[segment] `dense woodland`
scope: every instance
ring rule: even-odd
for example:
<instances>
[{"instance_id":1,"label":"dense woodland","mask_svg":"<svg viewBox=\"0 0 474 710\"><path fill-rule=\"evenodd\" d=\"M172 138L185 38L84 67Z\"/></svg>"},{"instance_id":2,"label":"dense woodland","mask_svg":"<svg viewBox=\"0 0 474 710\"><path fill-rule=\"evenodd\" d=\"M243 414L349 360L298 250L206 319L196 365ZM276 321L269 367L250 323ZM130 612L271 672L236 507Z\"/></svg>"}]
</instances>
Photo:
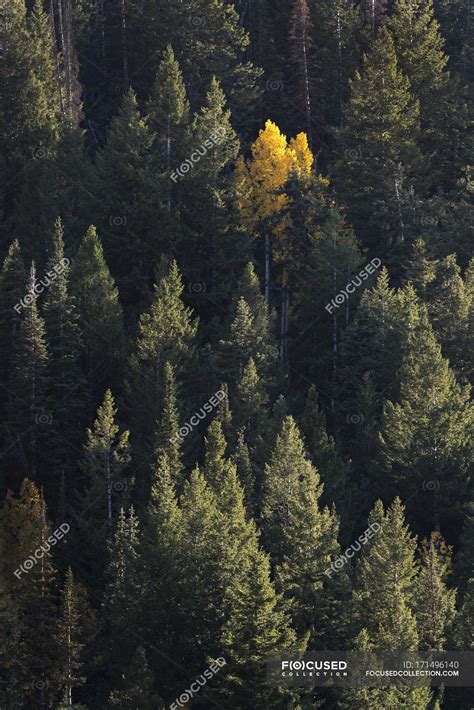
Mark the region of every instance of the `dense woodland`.
<instances>
[{"instance_id":1,"label":"dense woodland","mask_svg":"<svg viewBox=\"0 0 474 710\"><path fill-rule=\"evenodd\" d=\"M0 709L150 710L168 708L217 657L227 662L183 708L229 709L468 710L474 705L470 688L275 688L266 683L266 657L316 650L474 650L474 514L472 488L473 416L469 385L473 377L474 314L472 93L474 78L474 6L467 0L246 0L26 0L0 0L0 409ZM340 556L374 522L379 532L342 565Z\"/></svg>"}]
</instances>

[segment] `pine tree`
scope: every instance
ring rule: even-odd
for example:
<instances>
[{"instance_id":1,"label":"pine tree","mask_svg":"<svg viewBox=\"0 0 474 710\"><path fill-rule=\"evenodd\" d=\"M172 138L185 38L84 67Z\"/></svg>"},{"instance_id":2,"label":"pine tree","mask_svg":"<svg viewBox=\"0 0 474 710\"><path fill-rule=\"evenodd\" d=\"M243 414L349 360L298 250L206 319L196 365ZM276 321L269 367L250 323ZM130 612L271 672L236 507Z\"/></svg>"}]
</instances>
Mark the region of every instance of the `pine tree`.
<instances>
[{"instance_id":1,"label":"pine tree","mask_svg":"<svg viewBox=\"0 0 474 710\"><path fill-rule=\"evenodd\" d=\"M266 417L265 408L268 403L268 396L264 384L258 374L253 358L250 358L243 371L242 376L237 385L237 389L234 406L236 425L242 427L245 433L245 441L251 446L255 445L256 441L262 435Z\"/></svg>"},{"instance_id":2,"label":"pine tree","mask_svg":"<svg viewBox=\"0 0 474 710\"><path fill-rule=\"evenodd\" d=\"M52 446L54 447L53 465L56 472L66 469L70 471L74 455L73 451L79 442L79 433L83 430L84 410L84 399L81 395L81 386L86 389L81 381L81 374L79 358L83 347L78 322L78 316L75 303L70 294L70 279L69 262L64 255L63 227L59 218L56 223L47 275L50 281L45 298L43 310L48 341L51 412L56 429Z\"/></svg>"},{"instance_id":3,"label":"pine tree","mask_svg":"<svg viewBox=\"0 0 474 710\"><path fill-rule=\"evenodd\" d=\"M140 540L138 520L132 506L126 513L122 507L118 515L116 527L112 538L109 543L108 560L103 608L104 620L102 635L103 656L108 686L115 687L120 679L120 672L132 662L136 641L135 637L130 635L130 629L137 625L139 604L144 595L140 586L139 548Z\"/></svg>"},{"instance_id":4,"label":"pine tree","mask_svg":"<svg viewBox=\"0 0 474 710\"><path fill-rule=\"evenodd\" d=\"M156 217L156 181L153 174L151 149L153 138L145 119L140 116L135 93L131 89L124 97L118 114L111 123L106 146L98 156L97 167L98 212L105 250L112 272L127 303L143 303L148 293L143 289L152 274L151 267L155 260L152 249L152 235L149 230Z\"/></svg>"},{"instance_id":5,"label":"pine tree","mask_svg":"<svg viewBox=\"0 0 474 710\"><path fill-rule=\"evenodd\" d=\"M420 115L421 123L420 148L431 156L429 171L430 182L437 188L447 178L453 179L456 172L452 163L459 165L458 148L453 145L458 143L465 127L466 115L463 93L458 81L452 77L447 69L448 57L444 51L444 40L440 31L439 22L435 18L432 0L396 0L389 24L390 29L395 42L400 69L409 80L413 94L420 102Z\"/></svg>"},{"instance_id":6,"label":"pine tree","mask_svg":"<svg viewBox=\"0 0 474 710\"><path fill-rule=\"evenodd\" d=\"M7 402L11 397L10 386L12 373L11 368L11 358L15 348L21 321L21 302L25 294L25 286L26 278L25 269L18 240L14 240L8 249L2 268L0 276L0 353L1 383L9 390L5 392Z\"/></svg>"},{"instance_id":7,"label":"pine tree","mask_svg":"<svg viewBox=\"0 0 474 710\"><path fill-rule=\"evenodd\" d=\"M153 151L159 166L167 171L168 177L173 167L179 165L186 152L186 145L189 140L187 133L189 129L189 103L180 67L170 44L164 51L157 73L147 108L148 122L154 138Z\"/></svg>"},{"instance_id":8,"label":"pine tree","mask_svg":"<svg viewBox=\"0 0 474 710\"><path fill-rule=\"evenodd\" d=\"M163 691L177 692L178 688L174 686L176 679L176 667L171 660L176 657L176 648L180 641L182 588L185 583L183 576L184 569L182 538L182 512L178 506L172 473L165 453L155 463L150 500L147 507L139 549L140 556L138 581L142 588L142 602L137 610L138 614L138 626L144 638L149 642L151 654L150 658L153 667L160 667L163 681L162 687ZM129 594L125 598L130 605Z\"/></svg>"},{"instance_id":9,"label":"pine tree","mask_svg":"<svg viewBox=\"0 0 474 710\"><path fill-rule=\"evenodd\" d=\"M472 410L469 401L469 387L460 388L434 337L425 309L421 308L419 319L409 336L405 349L405 354L400 374L400 394L398 403L387 400L384 407L383 426L380 435L380 461L382 468L403 495L419 494L410 501L409 510L416 510L418 524L428 521L436 526L440 520L457 520L459 506L467 495L467 474L470 459L469 448L470 433L472 429Z\"/></svg>"},{"instance_id":10,"label":"pine tree","mask_svg":"<svg viewBox=\"0 0 474 710\"><path fill-rule=\"evenodd\" d=\"M106 387L118 383L120 370L122 366L124 345L123 316L117 288L106 263L101 243L95 228L90 226L84 238L71 268L71 295L75 300L79 317L79 324L86 351L85 369L93 392L93 397L90 407L92 416L97 398L101 396Z\"/></svg>"},{"instance_id":11,"label":"pine tree","mask_svg":"<svg viewBox=\"0 0 474 710\"><path fill-rule=\"evenodd\" d=\"M301 426L301 430L307 450L313 463L319 472L324 486L324 500L329 501L335 501L339 503L338 508L342 507L349 469L349 465L341 456L337 450L334 438L327 433L326 418L324 412L318 404L318 394L313 384L308 390Z\"/></svg>"},{"instance_id":12,"label":"pine tree","mask_svg":"<svg viewBox=\"0 0 474 710\"><path fill-rule=\"evenodd\" d=\"M82 479L76 489L77 500L75 518L78 535L75 543L80 545L77 555L82 562L83 574L89 583L100 589L106 555L107 540L111 538L114 521L127 496L127 490L132 482L127 476L127 467L130 461L129 431L119 432L119 426L116 422L117 409L111 391L107 390L102 404L97 411L97 416L92 429L87 429L87 439L80 464Z\"/></svg>"},{"instance_id":13,"label":"pine tree","mask_svg":"<svg viewBox=\"0 0 474 710\"><path fill-rule=\"evenodd\" d=\"M419 127L419 105L412 99L408 79L399 71L393 39L386 29L381 29L370 53L365 56L362 69L350 83L351 93L345 112L345 124L338 134L340 145L334 171L339 195L349 207L349 218L364 244L374 249L377 256L382 259L387 256L390 248L403 242L407 237L405 225L407 221L407 198L412 182L414 171L419 169L419 155L416 143Z\"/></svg>"},{"instance_id":14,"label":"pine tree","mask_svg":"<svg viewBox=\"0 0 474 710\"><path fill-rule=\"evenodd\" d=\"M128 383L129 400L134 422L134 435L137 441L136 454L138 465L148 467L153 451L153 436L155 424L158 420L162 398L161 387L164 367L167 362L173 367L176 378L180 379L188 366L193 353L193 340L197 332L198 322L192 320L192 310L184 305L182 298L184 287L178 267L174 260L168 274L155 284L153 301L148 311L142 314L139 321L137 341L130 360ZM141 496L146 500L149 493L149 482L146 478L146 471L141 470L143 486L139 486Z\"/></svg>"},{"instance_id":15,"label":"pine tree","mask_svg":"<svg viewBox=\"0 0 474 710\"><path fill-rule=\"evenodd\" d=\"M407 271L406 276L408 281L412 283L417 293L422 300L426 303L428 288L435 278L436 272L436 261L432 259L428 256L426 245L422 239L417 239L414 243L411 258L407 265Z\"/></svg>"},{"instance_id":16,"label":"pine tree","mask_svg":"<svg viewBox=\"0 0 474 710\"><path fill-rule=\"evenodd\" d=\"M60 595L59 616L56 633L58 648L58 684L63 695L64 704L68 707L72 707L72 699L73 689L84 684L85 678L82 674L84 659L85 641L87 637L86 630L89 619L84 620L83 615L92 616L92 611L88 605L85 591L75 582L71 568L69 567Z\"/></svg>"},{"instance_id":17,"label":"pine tree","mask_svg":"<svg viewBox=\"0 0 474 710\"><path fill-rule=\"evenodd\" d=\"M178 490L182 490L182 477L183 465L181 461L181 455L179 433L179 415L177 407L176 385L174 375L173 367L167 362L164 368L164 384L163 405L159 428L157 447L157 459L162 453L166 454L172 473L174 482Z\"/></svg>"},{"instance_id":18,"label":"pine tree","mask_svg":"<svg viewBox=\"0 0 474 710\"><path fill-rule=\"evenodd\" d=\"M44 472L38 470L41 456L40 443L44 438L51 423L51 415L47 398L48 384L48 353L44 321L38 311L36 290L37 286L36 271L33 262L30 272L20 328L12 361L11 398L7 414L7 428L8 438L15 448L15 458L22 470L33 480Z\"/></svg>"},{"instance_id":19,"label":"pine tree","mask_svg":"<svg viewBox=\"0 0 474 710\"><path fill-rule=\"evenodd\" d=\"M361 651L382 651L394 653L417 650L418 637L413 607L416 600L416 566L414 557L416 542L405 523L403 506L398 497L385 512L379 499L369 517L369 524L376 535L362 547L360 560L356 570L356 577L353 595L353 617L356 629L353 649ZM427 710L431 694L428 688L414 688L398 686L380 689L355 689L344 691L343 707L367 708L408 706Z\"/></svg>"},{"instance_id":20,"label":"pine tree","mask_svg":"<svg viewBox=\"0 0 474 710\"><path fill-rule=\"evenodd\" d=\"M7 605L10 594L17 610L19 637L17 647L19 653L20 677L23 684L21 688L24 703L29 707L41 707L41 704L51 703L57 689L56 677L57 665L57 646L54 634L56 622L56 611L55 598L57 573L53 562L51 548L57 539L51 535L52 530L46 515L46 507L42 495L33 482L24 479L17 498L9 492L1 512L2 542L2 554L1 585L7 593ZM22 669L28 669L23 676Z\"/></svg>"},{"instance_id":21,"label":"pine tree","mask_svg":"<svg viewBox=\"0 0 474 710\"><path fill-rule=\"evenodd\" d=\"M462 382L466 382L470 356L467 344L469 321L469 315L472 297L467 290L461 275L461 271L456 260L456 255L452 254L439 261L436 268L436 276L429 289L428 309L432 325L437 338L441 346L443 354L449 361L450 365Z\"/></svg>"},{"instance_id":22,"label":"pine tree","mask_svg":"<svg viewBox=\"0 0 474 710\"><path fill-rule=\"evenodd\" d=\"M445 556L440 552L444 542L439 535L432 534L430 541L425 541L422 559L422 566L416 582L418 591L416 598L415 612L420 643L420 650L437 652L444 650L447 638L456 613L455 605L456 591L447 588L445 579L450 570L447 568Z\"/></svg>"}]
</instances>

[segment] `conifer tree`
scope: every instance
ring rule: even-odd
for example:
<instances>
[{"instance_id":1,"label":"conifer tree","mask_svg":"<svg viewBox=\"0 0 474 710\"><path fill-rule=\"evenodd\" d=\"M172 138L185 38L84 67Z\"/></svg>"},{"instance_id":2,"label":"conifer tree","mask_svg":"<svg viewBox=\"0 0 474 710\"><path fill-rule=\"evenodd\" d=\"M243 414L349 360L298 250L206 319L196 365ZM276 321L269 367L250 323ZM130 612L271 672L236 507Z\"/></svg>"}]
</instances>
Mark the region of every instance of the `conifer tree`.
<instances>
[{"instance_id":1,"label":"conifer tree","mask_svg":"<svg viewBox=\"0 0 474 710\"><path fill-rule=\"evenodd\" d=\"M136 453L136 461L141 465L147 466L153 451L152 443L155 424L158 420L162 398L161 388L164 368L167 362L173 367L175 376L179 379L188 366L193 353L193 341L197 332L198 322L192 319L192 310L184 305L182 298L184 287L178 267L174 260L168 273L155 285L153 300L149 310L141 315L138 327L138 335L134 351L130 360L128 383L129 400L134 422L134 435L137 442ZM142 471L143 485L139 495L147 497L149 493L149 484L146 480L146 471Z\"/></svg>"},{"instance_id":2,"label":"conifer tree","mask_svg":"<svg viewBox=\"0 0 474 710\"><path fill-rule=\"evenodd\" d=\"M63 587L60 593L59 616L57 625L56 636L58 647L58 684L62 694L64 705L68 707L73 707L72 695L73 689L84 684L85 678L82 674L88 627L93 616L92 611L88 604L84 589L75 582L71 568L67 572Z\"/></svg>"},{"instance_id":3,"label":"conifer tree","mask_svg":"<svg viewBox=\"0 0 474 710\"><path fill-rule=\"evenodd\" d=\"M147 508L139 549L140 554L138 579L142 587L142 602L137 610L139 625L144 637L150 643L152 666L162 668L163 690L177 691L174 685L176 668L170 660L174 658L181 620L180 606L182 594L184 564L182 538L183 534L182 519L182 512L178 505L172 472L165 452L155 462L150 499ZM123 600L130 604L128 591ZM129 583L134 584L132 577Z\"/></svg>"},{"instance_id":4,"label":"conifer tree","mask_svg":"<svg viewBox=\"0 0 474 710\"><path fill-rule=\"evenodd\" d=\"M428 288L435 278L436 272L436 261L432 259L428 256L426 245L422 239L418 239L414 242L410 260L407 265L407 280L412 283L417 293L422 300L426 303Z\"/></svg>"},{"instance_id":5,"label":"conifer tree","mask_svg":"<svg viewBox=\"0 0 474 710\"><path fill-rule=\"evenodd\" d=\"M414 556L416 542L405 523L403 506L397 497L385 512L379 499L369 517L369 523L376 534L362 548L360 561L357 567L353 598L353 617L358 630L355 634L354 649L361 651L374 651L399 652L418 650L418 636L413 608L416 598L416 566ZM399 686L391 686L383 689L354 689L344 692L344 707L369 708L373 710L378 707L393 707L405 703L424 710L428 707L431 695L428 688L414 688Z\"/></svg>"},{"instance_id":6,"label":"conifer tree","mask_svg":"<svg viewBox=\"0 0 474 710\"><path fill-rule=\"evenodd\" d=\"M251 446L255 445L258 438L262 435L264 423L266 418L265 409L268 403L268 396L266 392L264 384L258 374L253 358L251 357L244 369L240 380L237 385L237 390L234 406L236 425L240 425L245 433L245 441Z\"/></svg>"},{"instance_id":7,"label":"conifer tree","mask_svg":"<svg viewBox=\"0 0 474 710\"><path fill-rule=\"evenodd\" d=\"M384 407L383 423L380 439L380 461L382 468L401 492L407 496L419 493L410 502L410 509L416 510L418 523L425 521L437 525L441 519L455 519L459 514L457 508L467 497L467 473L470 463L469 442L472 430L472 411L469 399L469 387L460 388L434 337L425 309L421 309L419 319L408 338L403 363L400 372L400 394L398 403L387 400Z\"/></svg>"},{"instance_id":8,"label":"conifer tree","mask_svg":"<svg viewBox=\"0 0 474 710\"><path fill-rule=\"evenodd\" d=\"M41 455L40 443L44 438L51 423L51 415L47 398L48 390L48 352L46 340L45 324L38 311L36 289L37 284L36 270L33 262L30 272L25 299L26 304L22 312L22 320L13 356L11 386L12 397L9 404L7 415L8 438L15 448L15 457L22 470L33 480L42 472L38 471Z\"/></svg>"},{"instance_id":9,"label":"conifer tree","mask_svg":"<svg viewBox=\"0 0 474 710\"><path fill-rule=\"evenodd\" d=\"M189 139L189 103L180 67L172 48L169 44L164 52L156 76L150 98L147 105L147 117L149 126L153 136L153 153L161 169L167 171L168 179L172 168L178 166L185 156L187 143Z\"/></svg>"},{"instance_id":10,"label":"conifer tree","mask_svg":"<svg viewBox=\"0 0 474 710\"><path fill-rule=\"evenodd\" d=\"M54 467L57 472L66 467L69 471L74 455L73 451L79 440L79 435L83 428L84 411L84 400L81 396L81 374L79 358L83 347L78 322L78 316L75 304L69 292L70 273L68 260L64 256L63 228L60 218L56 222L47 275L50 281L45 298L43 310L48 340L49 360L49 393L53 423L56 427L55 440Z\"/></svg>"},{"instance_id":11,"label":"conifer tree","mask_svg":"<svg viewBox=\"0 0 474 710\"><path fill-rule=\"evenodd\" d=\"M143 596L140 586L139 567L139 545L140 541L138 520L132 507L126 512L121 508L117 519L117 523L113 536L109 542L107 573L103 607L104 621L102 632L103 653L109 685L113 687L119 682L121 671L131 663L136 643L136 639L128 631L137 624L139 604Z\"/></svg>"},{"instance_id":12,"label":"conifer tree","mask_svg":"<svg viewBox=\"0 0 474 710\"><path fill-rule=\"evenodd\" d=\"M76 489L77 500L75 520L79 537L75 542L81 546L77 553L82 562L83 573L87 578L88 583L100 588L106 556L107 540L111 539L114 521L126 498L128 488L132 481L126 477L127 469L130 460L129 431L119 432L119 426L116 421L117 411L112 393L107 389L102 405L97 409L97 416L92 429L87 429L87 439L80 464L82 479Z\"/></svg>"},{"instance_id":13,"label":"conifer tree","mask_svg":"<svg viewBox=\"0 0 474 710\"><path fill-rule=\"evenodd\" d=\"M470 356L467 345L469 322L469 315L472 297L467 290L461 275L461 271L456 260L456 255L452 254L439 261L436 268L436 276L429 289L428 309L432 325L437 338L441 346L443 354L449 361L450 365L462 382L466 382Z\"/></svg>"},{"instance_id":14,"label":"conifer tree","mask_svg":"<svg viewBox=\"0 0 474 710\"><path fill-rule=\"evenodd\" d=\"M318 394L313 384L308 390L301 426L301 431L304 438L306 448L313 463L319 472L324 486L324 500L329 501L335 501L342 505L349 469L349 465L341 456L338 451L333 437L327 433L326 418L324 412L318 404Z\"/></svg>"},{"instance_id":15,"label":"conifer tree","mask_svg":"<svg viewBox=\"0 0 474 710\"><path fill-rule=\"evenodd\" d=\"M449 637L450 629L456 614L455 604L456 594L455 590L447 588L445 580L449 570L444 557L439 548L442 546L443 542L440 536L432 535L431 539L425 543L422 559L422 566L416 581L417 589L415 612L420 643L419 650L436 652L444 650L447 638Z\"/></svg>"},{"instance_id":16,"label":"conifer tree","mask_svg":"<svg viewBox=\"0 0 474 710\"><path fill-rule=\"evenodd\" d=\"M9 247L2 268L0 276L0 354L1 382L10 391L11 374L11 362L12 354L15 350L15 346L21 322L21 302L25 294L25 286L26 278L25 269L18 240L14 240ZM9 391L5 391L5 398L8 402L11 396Z\"/></svg>"},{"instance_id":17,"label":"conifer tree","mask_svg":"<svg viewBox=\"0 0 474 710\"><path fill-rule=\"evenodd\" d=\"M156 183L153 175L151 149L153 137L144 118L140 115L135 94L131 89L124 97L119 113L111 125L106 146L98 156L97 169L98 210L106 254L113 274L121 291L129 303L140 303L144 301L143 289L152 273L150 268L154 261L151 245L150 225L155 221L156 208L154 204Z\"/></svg>"},{"instance_id":18,"label":"conifer tree","mask_svg":"<svg viewBox=\"0 0 474 710\"><path fill-rule=\"evenodd\" d=\"M400 69L408 79L414 96L420 101L420 117L421 121L420 148L431 155L429 175L430 182L437 187L448 178L452 180L455 173L451 164L460 162L456 154L459 148L453 148L453 144L460 141L466 118L466 111L461 89L457 80L451 77L447 69L448 57L444 51L444 40L440 31L439 22L435 19L433 0L396 0L393 12L388 24L395 42Z\"/></svg>"},{"instance_id":19,"label":"conifer tree","mask_svg":"<svg viewBox=\"0 0 474 710\"><path fill-rule=\"evenodd\" d=\"M157 458L162 453L166 453L168 462L171 468L174 482L179 491L182 489L182 477L183 465L181 461L181 455L179 433L179 415L177 407L176 385L174 375L173 367L167 362L164 367L164 384L163 405L159 428L157 447Z\"/></svg>"},{"instance_id":20,"label":"conifer tree","mask_svg":"<svg viewBox=\"0 0 474 710\"><path fill-rule=\"evenodd\" d=\"M408 193L411 188L414 171L419 167L419 154L416 143L419 127L419 105L412 97L408 80L399 70L393 39L386 29L381 29L369 54L365 56L362 69L350 83L351 95L345 111L345 125L338 135L340 144L335 170L336 184L340 197L348 204L350 220L364 244L376 250L376 254L383 259L391 247L404 241L407 237L405 225Z\"/></svg>"},{"instance_id":21,"label":"conifer tree","mask_svg":"<svg viewBox=\"0 0 474 710\"><path fill-rule=\"evenodd\" d=\"M87 231L72 265L71 272L71 296L74 298L79 316L79 325L86 351L85 370L93 392L93 397L90 407L90 417L94 414L96 401L102 395L104 388L118 382L122 365L124 345L123 316L117 288L106 263L101 243L95 228L91 226Z\"/></svg>"},{"instance_id":22,"label":"conifer tree","mask_svg":"<svg viewBox=\"0 0 474 710\"><path fill-rule=\"evenodd\" d=\"M9 595L17 611L19 637L17 646L19 667L27 670L22 679L23 683L21 689L24 703L30 707L41 707L41 704L50 703L56 692L57 648L54 632L56 621L56 607L55 603L56 573L52 557L51 527L46 515L46 507L42 495L33 482L24 479L17 498L9 492L1 512L2 542L1 570L2 588L7 592L6 603L10 607Z\"/></svg>"}]
</instances>

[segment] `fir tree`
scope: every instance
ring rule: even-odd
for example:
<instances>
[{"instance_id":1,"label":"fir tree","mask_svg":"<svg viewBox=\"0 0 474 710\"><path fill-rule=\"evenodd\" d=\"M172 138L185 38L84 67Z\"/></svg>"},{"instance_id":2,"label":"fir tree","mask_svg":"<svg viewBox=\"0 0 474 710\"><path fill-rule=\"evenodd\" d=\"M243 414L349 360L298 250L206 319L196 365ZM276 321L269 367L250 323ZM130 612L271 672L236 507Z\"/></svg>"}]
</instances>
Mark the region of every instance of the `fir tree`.
<instances>
[{"instance_id":1,"label":"fir tree","mask_svg":"<svg viewBox=\"0 0 474 710\"><path fill-rule=\"evenodd\" d=\"M179 414L177 408L176 386L173 368L169 363L166 363L164 369L164 384L163 405L160 423L157 446L157 458L164 452L166 455L173 474L173 480L179 491L182 489L182 474L183 466L181 462L181 456L179 434Z\"/></svg>"},{"instance_id":2,"label":"fir tree","mask_svg":"<svg viewBox=\"0 0 474 710\"><path fill-rule=\"evenodd\" d=\"M130 360L128 384L129 397L134 423L134 432L137 443L137 460L141 466L148 466L153 450L152 442L155 423L158 419L162 399L161 386L164 366L167 362L172 366L176 377L180 378L187 367L193 354L193 340L196 334L198 325L192 318L192 310L184 305L181 297L184 289L181 276L177 265L174 261L168 273L155 285L153 301L149 310L141 315L138 328L138 335L136 345ZM149 483L146 479L146 470L141 473L143 485L138 493L146 500L149 493Z\"/></svg>"},{"instance_id":3,"label":"fir tree","mask_svg":"<svg viewBox=\"0 0 474 710\"><path fill-rule=\"evenodd\" d=\"M79 316L79 325L86 351L85 358L85 370L94 395L90 405L90 416L94 414L96 398L101 397L105 387L118 381L123 358L124 343L123 316L117 288L106 263L101 243L95 228L91 226L85 235L71 268L71 296L74 298Z\"/></svg>"},{"instance_id":4,"label":"fir tree","mask_svg":"<svg viewBox=\"0 0 474 710\"><path fill-rule=\"evenodd\" d=\"M153 138L146 121L140 116L135 95L131 89L124 97L119 113L112 122L109 132L107 144L98 157L97 168L98 210L106 254L113 274L128 303L143 303L146 293L143 289L152 273L149 269L154 262L151 241L150 226L155 220L156 208L154 204L156 183L152 169L151 149Z\"/></svg>"},{"instance_id":5,"label":"fir tree","mask_svg":"<svg viewBox=\"0 0 474 710\"><path fill-rule=\"evenodd\" d=\"M420 650L437 652L444 650L447 637L456 613L455 607L456 591L447 588L445 579L449 571L447 568L446 561L439 548L444 544L440 536L432 535L430 541L426 542L422 558L422 566L416 582L417 588L415 611L420 642Z\"/></svg>"},{"instance_id":6,"label":"fir tree","mask_svg":"<svg viewBox=\"0 0 474 710\"><path fill-rule=\"evenodd\" d=\"M21 321L21 302L25 294L25 287L26 277L24 265L18 240L14 240L8 249L2 268L0 276L0 310L1 314L0 325L0 351L1 383L7 388L5 400L9 401L11 397L11 358L15 348Z\"/></svg>"},{"instance_id":7,"label":"fir tree","mask_svg":"<svg viewBox=\"0 0 474 710\"><path fill-rule=\"evenodd\" d=\"M84 414L83 409L84 401L81 395L81 374L79 358L83 347L78 324L78 317L75 304L69 292L70 273L68 260L64 256L63 228L59 218L56 223L48 271L49 286L45 298L43 310L48 340L49 360L49 392L52 418L58 428L55 435L56 443L54 456L56 472L60 470L59 461L70 471L73 458L72 452L77 445L83 425Z\"/></svg>"},{"instance_id":8,"label":"fir tree","mask_svg":"<svg viewBox=\"0 0 474 710\"><path fill-rule=\"evenodd\" d=\"M386 29L381 29L370 53L365 56L362 69L350 83L351 95L345 111L345 125L338 135L340 146L335 167L336 183L340 197L348 204L350 219L364 243L374 249L379 258L384 258L391 247L404 241L407 237L405 225L408 195L414 171L419 167L419 155L416 144L419 127L419 105L412 99L408 79L399 71L393 39Z\"/></svg>"},{"instance_id":9,"label":"fir tree","mask_svg":"<svg viewBox=\"0 0 474 710\"><path fill-rule=\"evenodd\" d=\"M84 592L74 580L71 567L67 572L64 584L60 594L59 616L56 633L58 648L58 683L63 696L64 704L69 707L73 707L72 699L73 689L84 684L85 678L82 674L83 665L87 623L90 619L84 620L83 615L92 616L92 611L88 605Z\"/></svg>"},{"instance_id":10,"label":"fir tree","mask_svg":"<svg viewBox=\"0 0 474 710\"><path fill-rule=\"evenodd\" d=\"M130 461L129 432L125 431L119 434L119 426L116 422L117 409L111 391L107 390L102 404L97 411L97 416L92 429L87 429L87 439L80 464L82 476L82 485L77 486L77 499L75 519L77 530L80 535L81 549L78 553L82 561L83 573L87 578L88 583L93 582L95 586L100 587L106 555L107 540L111 538L113 522L124 502L127 490L132 481L126 477L127 467Z\"/></svg>"},{"instance_id":11,"label":"fir tree","mask_svg":"<svg viewBox=\"0 0 474 710\"><path fill-rule=\"evenodd\" d=\"M419 494L410 502L410 509L416 510L418 523L428 520L436 525L440 519L455 519L459 515L455 501L462 502L467 494L467 474L470 456L468 443L472 426L472 413L469 401L469 388L459 386L435 339L425 310L421 308L419 321L415 325L408 339L400 375L400 396L398 402L386 401L384 409L383 425L380 437L380 461L382 468L405 495ZM444 506L440 505L441 495Z\"/></svg>"},{"instance_id":12,"label":"fir tree","mask_svg":"<svg viewBox=\"0 0 474 710\"><path fill-rule=\"evenodd\" d=\"M37 468L40 461L40 443L44 438L52 421L47 398L48 384L48 353L44 321L38 312L36 291L37 283L35 266L33 262L30 272L20 328L12 361L11 398L8 409L7 418L8 436L15 449L15 457L24 472L34 480L40 473Z\"/></svg>"}]
</instances>

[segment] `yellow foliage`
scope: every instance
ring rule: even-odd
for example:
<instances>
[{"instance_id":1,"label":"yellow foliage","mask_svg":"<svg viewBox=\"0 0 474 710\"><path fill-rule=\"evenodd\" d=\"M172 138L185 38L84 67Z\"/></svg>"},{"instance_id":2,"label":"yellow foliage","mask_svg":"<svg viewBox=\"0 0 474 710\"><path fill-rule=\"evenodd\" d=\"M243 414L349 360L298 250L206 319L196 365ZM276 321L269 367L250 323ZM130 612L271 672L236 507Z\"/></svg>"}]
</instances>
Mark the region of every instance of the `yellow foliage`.
<instances>
[{"instance_id":1,"label":"yellow foliage","mask_svg":"<svg viewBox=\"0 0 474 710\"><path fill-rule=\"evenodd\" d=\"M264 128L260 132L252 147L252 157L246 165L242 160L237 166L238 202L244 219L254 231L262 220L278 215L287 206L289 198L282 190L291 173L295 173L299 179L309 176L313 160L313 156L308 146L306 135L302 132L288 143L286 136L281 133L277 125L268 119ZM275 233L281 233L288 225L288 218L276 223L274 229Z\"/></svg>"}]
</instances>

